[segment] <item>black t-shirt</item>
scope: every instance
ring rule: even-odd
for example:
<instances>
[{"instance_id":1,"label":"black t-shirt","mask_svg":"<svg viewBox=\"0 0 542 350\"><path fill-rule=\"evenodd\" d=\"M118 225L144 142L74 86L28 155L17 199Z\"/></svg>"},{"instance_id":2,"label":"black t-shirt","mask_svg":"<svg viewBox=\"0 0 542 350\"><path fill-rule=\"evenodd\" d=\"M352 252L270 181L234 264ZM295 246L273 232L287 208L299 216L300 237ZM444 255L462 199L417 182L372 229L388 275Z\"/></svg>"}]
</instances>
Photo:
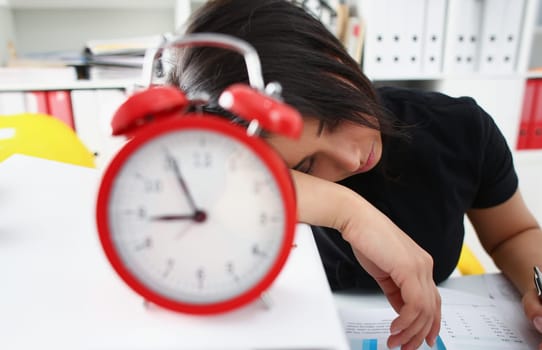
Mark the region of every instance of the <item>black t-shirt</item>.
<instances>
[{"instance_id":1,"label":"black t-shirt","mask_svg":"<svg viewBox=\"0 0 542 350\"><path fill-rule=\"evenodd\" d=\"M383 137L383 155L378 165L369 172L353 176L339 182L360 194L388 217L434 258L434 281L439 283L447 278L456 267L464 238L463 222L466 211L471 208L486 208L500 204L510 198L517 189L518 181L513 165L512 156L504 138L492 119L471 97L453 98L440 93L385 87L378 90L381 101L393 117L402 123L401 129L407 136ZM377 286L375 282L358 264L348 243L344 241L338 232L329 228L313 227L314 234L330 285L335 290L354 287L369 288Z\"/></svg>"}]
</instances>

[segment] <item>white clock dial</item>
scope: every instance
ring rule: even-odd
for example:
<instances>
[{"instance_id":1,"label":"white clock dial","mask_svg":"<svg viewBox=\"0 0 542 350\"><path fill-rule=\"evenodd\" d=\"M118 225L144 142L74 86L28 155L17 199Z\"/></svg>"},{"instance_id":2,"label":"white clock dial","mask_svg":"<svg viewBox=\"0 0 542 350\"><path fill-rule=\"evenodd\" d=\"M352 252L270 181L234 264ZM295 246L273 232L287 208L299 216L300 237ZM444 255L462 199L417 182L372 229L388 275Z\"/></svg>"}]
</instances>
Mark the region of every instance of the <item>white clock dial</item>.
<instances>
[{"instance_id":1,"label":"white clock dial","mask_svg":"<svg viewBox=\"0 0 542 350\"><path fill-rule=\"evenodd\" d=\"M165 133L149 140L130 155L115 178L109 201L109 224L114 244L121 258L132 274L153 290L172 299L196 304L218 302L231 298L254 286L267 272L275 260L283 242L285 227L285 211L279 188L266 165L250 148L231 137L206 129L188 129Z\"/></svg>"}]
</instances>

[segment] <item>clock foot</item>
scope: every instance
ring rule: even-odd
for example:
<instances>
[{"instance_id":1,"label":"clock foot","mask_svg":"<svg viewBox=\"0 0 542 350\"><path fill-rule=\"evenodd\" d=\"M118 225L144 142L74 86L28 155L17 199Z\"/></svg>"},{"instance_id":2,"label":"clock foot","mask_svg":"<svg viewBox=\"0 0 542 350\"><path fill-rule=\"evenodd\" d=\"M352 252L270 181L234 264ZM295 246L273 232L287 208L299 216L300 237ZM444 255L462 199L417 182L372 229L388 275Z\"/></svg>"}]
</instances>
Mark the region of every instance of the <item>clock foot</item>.
<instances>
[{"instance_id":1,"label":"clock foot","mask_svg":"<svg viewBox=\"0 0 542 350\"><path fill-rule=\"evenodd\" d=\"M269 294L270 293L264 292L260 295L260 301L263 307L267 310L271 309L273 302L272 304L272 300Z\"/></svg>"}]
</instances>

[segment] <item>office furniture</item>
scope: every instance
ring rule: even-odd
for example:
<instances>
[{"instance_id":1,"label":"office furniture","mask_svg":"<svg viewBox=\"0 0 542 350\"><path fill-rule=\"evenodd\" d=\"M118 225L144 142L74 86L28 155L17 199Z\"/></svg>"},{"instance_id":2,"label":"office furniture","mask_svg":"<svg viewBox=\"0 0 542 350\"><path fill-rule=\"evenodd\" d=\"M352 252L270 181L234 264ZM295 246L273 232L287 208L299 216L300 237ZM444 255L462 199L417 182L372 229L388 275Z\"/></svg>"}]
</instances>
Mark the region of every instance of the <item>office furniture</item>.
<instances>
[{"instance_id":1,"label":"office furniture","mask_svg":"<svg viewBox=\"0 0 542 350\"><path fill-rule=\"evenodd\" d=\"M367 310L389 306L382 294L359 291L331 294L309 227L298 224L295 247L285 268L264 299L230 313L211 317L177 314L146 303L116 276L100 248L94 221L94 199L100 174L100 170L20 155L14 155L0 163L0 214L0 275L3 279L0 294L0 347L13 350L39 348L44 349L200 349L299 348L348 350L340 312L344 308ZM448 279L440 286L484 297L498 298L496 288L514 299L514 290L499 279L491 289L487 281L493 275L478 275ZM516 298L512 305L519 326L529 331L528 320L521 318L521 306Z\"/></svg>"},{"instance_id":2,"label":"office furniture","mask_svg":"<svg viewBox=\"0 0 542 350\"><path fill-rule=\"evenodd\" d=\"M236 311L215 316L189 316L164 310L154 305L145 305L141 297L126 286L114 272L101 249L95 226L95 198L100 170L36 158L15 155L0 163L0 275L2 279L0 293L0 348L13 350L28 349L191 349L324 349L347 350L348 348L335 305L309 227L299 224L296 235L296 246L292 251L286 266L263 299Z\"/></svg>"}]
</instances>

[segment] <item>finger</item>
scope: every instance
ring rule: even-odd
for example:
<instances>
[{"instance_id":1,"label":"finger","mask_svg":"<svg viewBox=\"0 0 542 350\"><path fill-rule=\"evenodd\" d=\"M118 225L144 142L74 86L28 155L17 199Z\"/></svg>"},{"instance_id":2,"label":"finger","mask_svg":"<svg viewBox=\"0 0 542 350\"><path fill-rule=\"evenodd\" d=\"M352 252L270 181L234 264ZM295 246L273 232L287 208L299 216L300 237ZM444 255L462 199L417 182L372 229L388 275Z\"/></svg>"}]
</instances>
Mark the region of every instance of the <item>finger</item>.
<instances>
[{"instance_id":1,"label":"finger","mask_svg":"<svg viewBox=\"0 0 542 350\"><path fill-rule=\"evenodd\" d=\"M439 333L441 324L441 299L439 294L437 293L435 300L436 306L435 319L433 320L433 324L427 336L426 337L426 342L432 347L433 347L436 341L436 339Z\"/></svg>"},{"instance_id":2,"label":"finger","mask_svg":"<svg viewBox=\"0 0 542 350\"><path fill-rule=\"evenodd\" d=\"M403 346L408 345L407 348L417 348L423 341L430 330L432 325L432 318L427 319L424 315L420 314L412 324L408 327L397 334L392 334L388 339L388 346L391 348L401 345Z\"/></svg>"},{"instance_id":3,"label":"finger","mask_svg":"<svg viewBox=\"0 0 542 350\"><path fill-rule=\"evenodd\" d=\"M425 324L421 331L415 333L408 342L407 342L401 347L404 349L418 349L422 344L423 343L426 336L425 336L430 330L432 326L430 322Z\"/></svg>"},{"instance_id":4,"label":"finger","mask_svg":"<svg viewBox=\"0 0 542 350\"><path fill-rule=\"evenodd\" d=\"M542 333L542 304L539 299L536 291L533 287L533 290L530 290L525 293L522 299L523 309L524 307L524 312L527 318L532 324L536 330L540 333Z\"/></svg>"},{"instance_id":5,"label":"finger","mask_svg":"<svg viewBox=\"0 0 542 350\"><path fill-rule=\"evenodd\" d=\"M537 293L535 289L526 292L522 299L523 308L526 315L528 319L532 320L538 316L542 316L542 304L539 299Z\"/></svg>"},{"instance_id":6,"label":"finger","mask_svg":"<svg viewBox=\"0 0 542 350\"><path fill-rule=\"evenodd\" d=\"M440 329L441 311L441 299L437 289L433 283L433 287L430 286L426 287L427 298L421 299L419 297L412 299L415 301L409 303L406 299L407 305L401 309L398 317L393 321L390 327L391 337L391 345L395 345L404 344L410 341L416 335L416 339L411 342L418 344L422 342L424 338L428 338L429 342L433 343ZM431 297L431 293L427 292L433 290L433 296Z\"/></svg>"},{"instance_id":7,"label":"finger","mask_svg":"<svg viewBox=\"0 0 542 350\"><path fill-rule=\"evenodd\" d=\"M399 333L410 327L416 320L420 314L421 308L413 306L412 304L406 304L400 311L398 317L393 320L390 326L390 334L394 335Z\"/></svg>"}]
</instances>

